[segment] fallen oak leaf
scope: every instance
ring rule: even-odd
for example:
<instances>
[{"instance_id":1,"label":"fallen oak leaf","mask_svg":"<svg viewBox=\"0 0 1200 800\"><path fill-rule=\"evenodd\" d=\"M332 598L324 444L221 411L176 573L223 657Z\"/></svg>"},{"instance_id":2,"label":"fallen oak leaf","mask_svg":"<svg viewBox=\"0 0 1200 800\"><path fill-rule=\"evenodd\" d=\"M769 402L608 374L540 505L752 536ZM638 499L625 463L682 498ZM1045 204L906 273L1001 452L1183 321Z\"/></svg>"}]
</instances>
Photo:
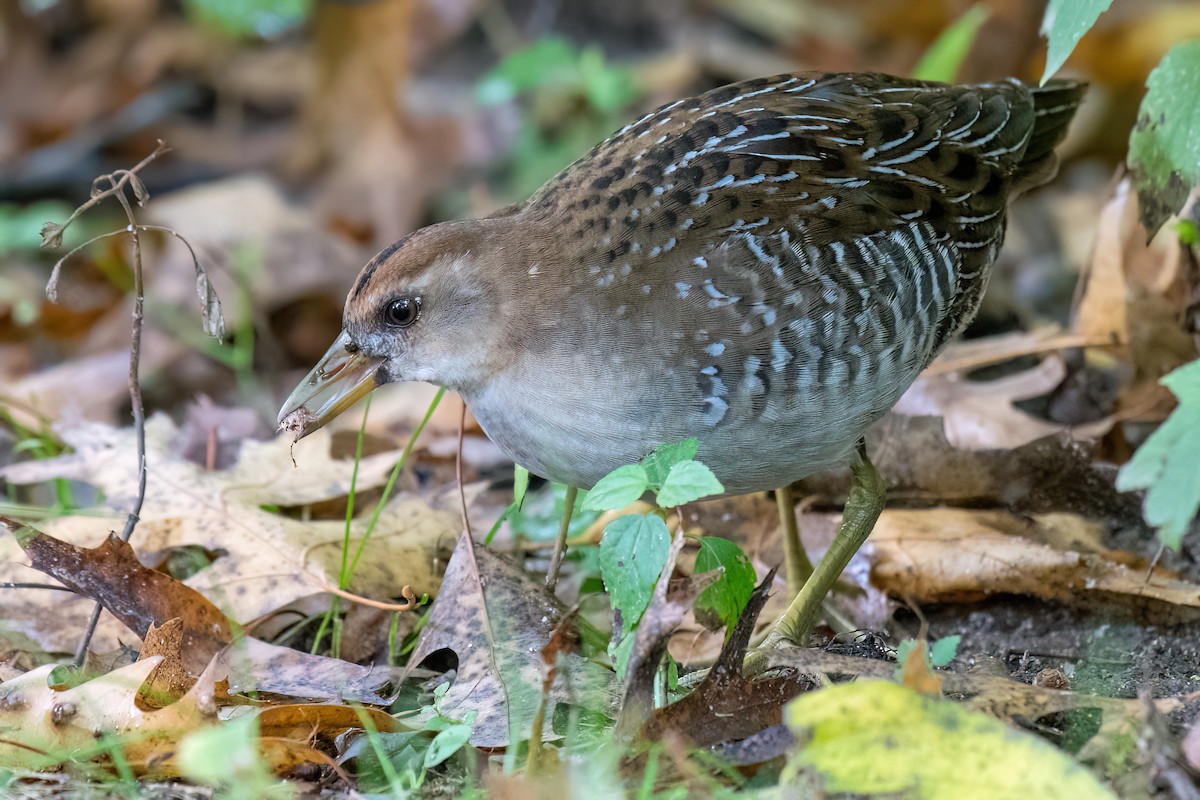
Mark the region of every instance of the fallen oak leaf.
<instances>
[{"instance_id":1,"label":"fallen oak leaf","mask_svg":"<svg viewBox=\"0 0 1200 800\"><path fill-rule=\"evenodd\" d=\"M180 699L193 684L195 680L194 676L189 675L184 664L184 632L182 620L176 617L159 626L151 623L143 639L143 645L138 654L137 661L160 656L161 660L146 682L142 695L143 700L152 707L161 708Z\"/></svg>"},{"instance_id":2,"label":"fallen oak leaf","mask_svg":"<svg viewBox=\"0 0 1200 800\"><path fill-rule=\"evenodd\" d=\"M207 669L183 698L162 709L142 710L137 702L147 678L158 666L162 657L153 657L127 666L67 689L57 690L49 685L57 665L47 664L0 685L0 762L10 768L45 770L80 757L91 758L106 756L108 751L96 749L97 732L110 731L128 762L149 765L170 754L181 735L216 723L213 670Z\"/></svg>"},{"instance_id":3,"label":"fallen oak leaf","mask_svg":"<svg viewBox=\"0 0 1200 800\"><path fill-rule=\"evenodd\" d=\"M1129 311L1129 292L1125 271L1126 244L1132 236L1132 229L1136 226L1135 203L1131 203L1133 182L1126 176L1117 185L1101 210L1091 259L1080 276L1081 295L1075 310L1072 328L1087 338L1113 345L1124 345L1130 342Z\"/></svg>"},{"instance_id":4,"label":"fallen oak leaf","mask_svg":"<svg viewBox=\"0 0 1200 800\"><path fill-rule=\"evenodd\" d=\"M87 549L68 544L8 517L0 516L0 526L9 531L28 556L34 568L55 578L74 591L98 602L140 637L144 637L151 625L162 625L173 619L180 619L183 663L189 675L195 677L201 674L215 655L232 640L231 626L225 615L197 591L163 573L146 568L138 560L129 544L112 534L98 547Z\"/></svg>"},{"instance_id":5,"label":"fallen oak leaf","mask_svg":"<svg viewBox=\"0 0 1200 800\"><path fill-rule=\"evenodd\" d=\"M363 706L338 705L325 703L301 703L266 706L257 711L259 728L261 736L296 741L308 741L319 749L332 751L337 745L336 738L349 731L362 729L368 724L378 733L393 733L409 730L394 717L382 710Z\"/></svg>"},{"instance_id":6,"label":"fallen oak leaf","mask_svg":"<svg viewBox=\"0 0 1200 800\"><path fill-rule=\"evenodd\" d=\"M892 412L908 416L933 416L942 418L947 440L956 448L968 450L1011 449L1067 429L1064 425L1046 421L1026 413L1015 406L1015 402L1044 395L1058 387L1067 375L1066 363L1056 354L1050 354L1033 368L990 381L973 381L961 374L921 374L894 407ZM1114 418L1106 417L1091 423L1071 428L1072 435L1086 438L1103 434L1113 425Z\"/></svg>"},{"instance_id":7,"label":"fallen oak leaf","mask_svg":"<svg viewBox=\"0 0 1200 800\"><path fill-rule=\"evenodd\" d=\"M406 668L406 676L412 674L429 655L441 650L453 651L458 660L454 680L439 705L444 715L462 719L470 712L477 712L469 742L476 747L506 747L513 732L527 738L537 714L545 672L542 654L567 611L558 598L520 565L504 555L478 545L463 534L447 566L441 590L430 611L423 630ZM553 703L579 704L604 713L610 712L612 672L573 651L558 650L550 696Z\"/></svg>"},{"instance_id":8,"label":"fallen oak leaf","mask_svg":"<svg viewBox=\"0 0 1200 800\"><path fill-rule=\"evenodd\" d=\"M1001 511L939 508L911 510L893 509L883 512L871 536L871 584L887 593L921 603L973 601L997 594L1018 594L1072 603L1114 605L1155 616L1159 622L1200 618L1200 585L1184 582L1158 568L1150 574L1125 563L1128 555L1093 545L1100 540L1101 525L1069 513L1017 515Z\"/></svg>"}]
</instances>

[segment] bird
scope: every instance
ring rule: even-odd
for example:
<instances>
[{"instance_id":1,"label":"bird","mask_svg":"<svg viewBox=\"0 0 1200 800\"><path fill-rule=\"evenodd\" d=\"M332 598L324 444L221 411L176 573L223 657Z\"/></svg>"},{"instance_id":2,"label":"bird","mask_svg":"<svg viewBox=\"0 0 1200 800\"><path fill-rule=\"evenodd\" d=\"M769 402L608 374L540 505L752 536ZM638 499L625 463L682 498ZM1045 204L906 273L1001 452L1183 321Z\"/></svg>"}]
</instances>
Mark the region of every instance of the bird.
<instances>
[{"instance_id":1,"label":"bird","mask_svg":"<svg viewBox=\"0 0 1200 800\"><path fill-rule=\"evenodd\" d=\"M424 380L459 392L488 436L517 464L573 490L586 489L617 467L637 462L660 445L696 438L698 454L730 495L777 489L793 600L767 642L805 644L828 592L883 510L884 485L862 446L865 430L892 407L934 357L975 315L1002 243L1009 200L1055 176L1058 147L1087 89L1080 81L1056 80L1035 88L1015 79L956 86L874 73L800 72L747 80L669 103L626 125L552 178L528 199L483 218L431 224L386 247L366 264L347 294L343 332L280 409L280 426L300 438L325 424L381 384ZM851 490L834 544L814 569L802 554L787 486L815 472L851 467Z\"/></svg>"}]
</instances>

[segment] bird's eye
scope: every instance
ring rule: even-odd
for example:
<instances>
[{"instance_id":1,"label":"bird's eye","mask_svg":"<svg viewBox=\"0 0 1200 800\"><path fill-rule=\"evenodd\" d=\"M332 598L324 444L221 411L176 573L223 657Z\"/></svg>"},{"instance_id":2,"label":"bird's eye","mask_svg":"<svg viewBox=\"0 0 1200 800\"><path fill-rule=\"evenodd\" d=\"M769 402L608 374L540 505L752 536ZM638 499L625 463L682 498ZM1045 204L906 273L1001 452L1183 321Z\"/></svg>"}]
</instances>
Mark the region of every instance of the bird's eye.
<instances>
[{"instance_id":1,"label":"bird's eye","mask_svg":"<svg viewBox=\"0 0 1200 800\"><path fill-rule=\"evenodd\" d=\"M421 305L421 298L404 296L391 301L386 307L384 313L385 320L388 325L396 327L407 327L416 322L420 315Z\"/></svg>"}]
</instances>

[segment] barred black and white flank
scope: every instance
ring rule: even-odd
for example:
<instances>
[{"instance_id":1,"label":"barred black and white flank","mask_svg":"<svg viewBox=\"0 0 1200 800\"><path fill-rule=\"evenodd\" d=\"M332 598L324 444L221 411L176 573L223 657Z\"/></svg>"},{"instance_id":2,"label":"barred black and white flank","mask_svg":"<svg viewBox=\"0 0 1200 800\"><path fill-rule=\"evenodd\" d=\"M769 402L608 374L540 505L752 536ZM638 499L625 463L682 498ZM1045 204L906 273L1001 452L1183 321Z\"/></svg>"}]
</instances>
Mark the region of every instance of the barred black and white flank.
<instances>
[{"instance_id":1,"label":"barred black and white flank","mask_svg":"<svg viewBox=\"0 0 1200 800\"><path fill-rule=\"evenodd\" d=\"M1054 152L1083 94L1083 85L1064 81L1033 89L1015 81L954 87L869 74L791 74L736 84L664 106L629 125L562 172L526 202L486 219L433 225L386 249L364 270L346 305L348 346L382 361L377 381L424 379L462 391L485 430L514 460L551 479L586 488L616 466L636 461L659 443L699 437L702 458L732 493L772 488L848 460L866 427L893 405L940 348L973 317L1004 236L1006 203L1016 193L1047 180L1056 169ZM411 298L420 321L398 326L386 313L397 298Z\"/></svg>"}]
</instances>

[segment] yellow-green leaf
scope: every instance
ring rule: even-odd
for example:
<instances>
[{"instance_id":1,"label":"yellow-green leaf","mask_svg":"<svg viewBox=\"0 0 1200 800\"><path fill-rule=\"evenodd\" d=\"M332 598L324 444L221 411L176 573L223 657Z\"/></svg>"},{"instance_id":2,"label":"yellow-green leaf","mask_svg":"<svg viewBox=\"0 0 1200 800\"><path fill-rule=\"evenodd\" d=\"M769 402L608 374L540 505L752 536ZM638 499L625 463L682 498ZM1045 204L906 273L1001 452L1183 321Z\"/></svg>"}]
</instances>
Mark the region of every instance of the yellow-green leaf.
<instances>
[{"instance_id":1,"label":"yellow-green leaf","mask_svg":"<svg viewBox=\"0 0 1200 800\"><path fill-rule=\"evenodd\" d=\"M946 700L928 697L891 682L860 681L834 686L800 696L787 710L787 721L800 743L790 756L784 780L794 780L800 772L814 770L821 774L825 792L861 795L900 794L908 800L984 800L1052 798L1079 800L1116 800L1116 796L1090 772L1044 740Z\"/></svg>"}]
</instances>

